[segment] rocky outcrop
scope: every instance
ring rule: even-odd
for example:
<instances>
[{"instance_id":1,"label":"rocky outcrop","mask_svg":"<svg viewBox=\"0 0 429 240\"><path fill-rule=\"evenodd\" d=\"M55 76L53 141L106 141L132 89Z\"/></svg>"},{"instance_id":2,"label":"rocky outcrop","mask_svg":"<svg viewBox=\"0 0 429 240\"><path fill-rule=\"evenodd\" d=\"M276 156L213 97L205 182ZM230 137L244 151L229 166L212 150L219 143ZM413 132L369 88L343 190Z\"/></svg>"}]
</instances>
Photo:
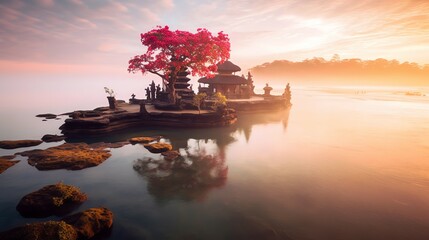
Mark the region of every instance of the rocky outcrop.
<instances>
[{"instance_id":1,"label":"rocky outcrop","mask_svg":"<svg viewBox=\"0 0 429 240\"><path fill-rule=\"evenodd\" d=\"M110 142L112 143L106 142L101 142L93 143L89 144L90 147L96 149L116 148L119 148L126 145L131 144L127 141L122 141L118 142Z\"/></svg>"},{"instance_id":2,"label":"rocky outcrop","mask_svg":"<svg viewBox=\"0 0 429 240\"><path fill-rule=\"evenodd\" d=\"M45 113L47 114L39 114L35 116L38 117L48 119L53 119L57 118L57 115L55 114L49 113Z\"/></svg>"},{"instance_id":3,"label":"rocky outcrop","mask_svg":"<svg viewBox=\"0 0 429 240\"><path fill-rule=\"evenodd\" d=\"M172 150L172 145L167 143L163 143L157 142L158 143L147 144L143 146L150 151L152 153L160 153Z\"/></svg>"},{"instance_id":4,"label":"rocky outcrop","mask_svg":"<svg viewBox=\"0 0 429 240\"><path fill-rule=\"evenodd\" d=\"M129 141L131 144L144 143L144 144L152 142L157 140L157 138L151 137L132 137L134 138L130 138Z\"/></svg>"},{"instance_id":5,"label":"rocky outcrop","mask_svg":"<svg viewBox=\"0 0 429 240\"><path fill-rule=\"evenodd\" d=\"M49 185L42 188L23 197L18 204L16 208L22 216L27 217L47 217L53 215L64 215L70 212L76 207L82 203L87 200L87 196L83 193L76 187L68 185L61 183L53 185Z\"/></svg>"},{"instance_id":6,"label":"rocky outcrop","mask_svg":"<svg viewBox=\"0 0 429 240\"><path fill-rule=\"evenodd\" d=\"M0 174L4 172L6 170L14 165L20 161L18 160L16 160L12 161L11 158L12 160L15 156L13 155L11 156L1 156L0 159Z\"/></svg>"},{"instance_id":7,"label":"rocky outcrop","mask_svg":"<svg viewBox=\"0 0 429 240\"><path fill-rule=\"evenodd\" d=\"M87 134L105 134L109 132L135 127L148 126L186 127L190 128L227 126L233 124L237 121L237 116L234 110L228 109L222 113L215 112L201 113L201 114L184 111L183 113L179 112L160 111L152 112L135 112L135 110L125 111L127 110L107 111L103 112L99 117L91 117L81 115L66 119L64 123L60 128L65 136L81 136ZM146 109L144 105L141 105L142 109Z\"/></svg>"},{"instance_id":8,"label":"rocky outcrop","mask_svg":"<svg viewBox=\"0 0 429 240\"><path fill-rule=\"evenodd\" d=\"M36 223L32 223L9 230L0 233L0 239L5 240L33 240L37 239L44 240L74 240L78 239L82 240L89 239L110 229L113 223L113 213L109 210L105 208L92 208L64 218L60 221L51 221Z\"/></svg>"},{"instance_id":9,"label":"rocky outcrop","mask_svg":"<svg viewBox=\"0 0 429 240\"><path fill-rule=\"evenodd\" d=\"M12 149L26 147L36 146L42 143L44 141L38 140L7 140L3 141L0 141L0 148L7 149Z\"/></svg>"},{"instance_id":10,"label":"rocky outcrop","mask_svg":"<svg viewBox=\"0 0 429 240\"><path fill-rule=\"evenodd\" d=\"M61 141L65 139L65 136L63 135L57 135L48 134L44 135L41 139L42 141L47 142L57 142Z\"/></svg>"},{"instance_id":11,"label":"rocky outcrop","mask_svg":"<svg viewBox=\"0 0 429 240\"><path fill-rule=\"evenodd\" d=\"M278 111L284 109L286 109L291 106L290 102L288 102L285 98L278 96L269 96L271 97L266 97L262 100L252 101L227 101L228 107L234 108L236 111L241 112L269 112Z\"/></svg>"},{"instance_id":12,"label":"rocky outcrop","mask_svg":"<svg viewBox=\"0 0 429 240\"><path fill-rule=\"evenodd\" d=\"M109 209L105 208L92 208L85 211L63 218L62 220L67 223L71 225L75 229L78 234L79 239L87 239L91 238L97 234L106 231L112 227L113 221L113 213Z\"/></svg>"},{"instance_id":13,"label":"rocky outcrop","mask_svg":"<svg viewBox=\"0 0 429 240\"><path fill-rule=\"evenodd\" d=\"M46 221L48 222L33 223L22 226L0 233L0 239L5 240L33 240L37 239L62 240L76 240L78 237L76 230L70 225L62 221Z\"/></svg>"},{"instance_id":14,"label":"rocky outcrop","mask_svg":"<svg viewBox=\"0 0 429 240\"><path fill-rule=\"evenodd\" d=\"M40 170L66 169L71 170L78 170L99 165L111 156L110 152L101 147L97 148L94 148L85 143L66 143L59 146L53 147L43 150L34 150L17 153L20 155L28 157L28 163Z\"/></svg>"},{"instance_id":15,"label":"rocky outcrop","mask_svg":"<svg viewBox=\"0 0 429 240\"><path fill-rule=\"evenodd\" d=\"M165 160L169 161L173 161L174 160L181 155L180 154L177 150L172 150L170 151L162 152L161 155L163 155Z\"/></svg>"}]
</instances>

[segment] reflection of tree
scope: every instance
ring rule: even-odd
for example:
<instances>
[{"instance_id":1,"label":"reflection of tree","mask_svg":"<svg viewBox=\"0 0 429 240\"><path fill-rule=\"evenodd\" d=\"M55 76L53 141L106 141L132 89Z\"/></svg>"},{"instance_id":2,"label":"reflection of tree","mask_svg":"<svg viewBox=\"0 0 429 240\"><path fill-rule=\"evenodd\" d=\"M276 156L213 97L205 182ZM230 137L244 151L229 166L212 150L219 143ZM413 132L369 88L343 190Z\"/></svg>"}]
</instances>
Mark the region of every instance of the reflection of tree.
<instances>
[{"instance_id":1,"label":"reflection of tree","mask_svg":"<svg viewBox=\"0 0 429 240\"><path fill-rule=\"evenodd\" d=\"M219 155L219 149L214 141L196 140L189 140L187 149L181 149L181 156L172 161L169 161L161 157L159 159L147 158L137 160L134 165L134 169L148 180L148 190L157 200L161 201L176 198L190 201L193 200L203 200L211 189L221 187L226 183L228 171L228 167L225 164L225 159Z\"/></svg>"}]
</instances>

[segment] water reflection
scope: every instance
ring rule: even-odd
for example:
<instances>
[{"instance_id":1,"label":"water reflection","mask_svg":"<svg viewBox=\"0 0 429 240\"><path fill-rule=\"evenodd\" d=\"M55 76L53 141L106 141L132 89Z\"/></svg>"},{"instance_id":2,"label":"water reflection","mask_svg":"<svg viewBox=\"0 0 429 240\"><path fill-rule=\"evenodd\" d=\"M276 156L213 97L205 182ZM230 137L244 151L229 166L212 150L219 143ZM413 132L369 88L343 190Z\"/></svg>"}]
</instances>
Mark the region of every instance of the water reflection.
<instances>
[{"instance_id":1,"label":"water reflection","mask_svg":"<svg viewBox=\"0 0 429 240\"><path fill-rule=\"evenodd\" d=\"M173 199L179 199L187 201L203 201L211 190L222 187L226 184L228 172L227 159L226 153L228 146L238 141L240 135L244 136L247 142L252 138L252 128L257 125L283 122L283 129L286 129L289 116L289 110L282 111L269 113L240 113L238 122L233 126L218 128L194 129L187 129L167 128L144 126L137 128L131 128L102 135L68 138L66 142L84 142L88 143L103 142L122 142L132 137L141 136L162 136L164 140L171 143L174 149L180 150L181 156L173 161L166 160L161 154L149 154L135 161L132 168L147 181L147 188L149 193L159 202L167 201Z\"/></svg>"},{"instance_id":2,"label":"water reflection","mask_svg":"<svg viewBox=\"0 0 429 240\"><path fill-rule=\"evenodd\" d=\"M284 131L287 127L290 109L281 111L266 113L240 113L237 123L231 126L225 127L213 128L193 129L173 128L154 126L149 126L133 127L104 134L88 136L83 136L79 137L75 136L67 138L65 142L84 142L88 143L105 142L116 142L127 141L127 139L138 136L162 136L170 140L175 148L187 148L188 139L197 139L214 140L219 147L226 146L237 140L233 136L234 133L244 133L247 141L251 138L251 132L254 125L267 124L277 122L283 122Z\"/></svg>"},{"instance_id":3,"label":"water reflection","mask_svg":"<svg viewBox=\"0 0 429 240\"><path fill-rule=\"evenodd\" d=\"M155 197L156 200L161 202L166 200L175 199L180 199L188 201L196 200L203 201L211 189L218 188L224 186L227 180L228 168L225 163L224 155L213 140L196 140L190 139L186 148L180 150L181 156L172 161L168 161L163 156L157 159L148 157L143 158L136 161L133 168L148 181L148 192Z\"/></svg>"},{"instance_id":4,"label":"water reflection","mask_svg":"<svg viewBox=\"0 0 429 240\"><path fill-rule=\"evenodd\" d=\"M290 108L285 110L267 113L242 113L238 115L239 118L236 127L236 132L243 133L245 137L247 142L250 140L253 126L256 125L272 123L278 122L282 122L284 132L286 130L288 123L289 116L290 112Z\"/></svg>"}]
</instances>

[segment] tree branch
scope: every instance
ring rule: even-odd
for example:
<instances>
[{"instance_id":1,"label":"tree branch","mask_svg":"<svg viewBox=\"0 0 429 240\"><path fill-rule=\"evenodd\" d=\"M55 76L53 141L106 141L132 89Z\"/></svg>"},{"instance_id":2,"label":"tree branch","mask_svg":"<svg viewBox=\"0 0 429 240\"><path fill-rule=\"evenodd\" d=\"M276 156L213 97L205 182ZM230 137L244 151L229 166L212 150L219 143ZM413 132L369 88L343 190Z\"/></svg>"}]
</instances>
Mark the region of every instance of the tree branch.
<instances>
[{"instance_id":1,"label":"tree branch","mask_svg":"<svg viewBox=\"0 0 429 240\"><path fill-rule=\"evenodd\" d=\"M157 75L163 79L166 79L165 76L155 71L150 70L146 70L149 72Z\"/></svg>"}]
</instances>

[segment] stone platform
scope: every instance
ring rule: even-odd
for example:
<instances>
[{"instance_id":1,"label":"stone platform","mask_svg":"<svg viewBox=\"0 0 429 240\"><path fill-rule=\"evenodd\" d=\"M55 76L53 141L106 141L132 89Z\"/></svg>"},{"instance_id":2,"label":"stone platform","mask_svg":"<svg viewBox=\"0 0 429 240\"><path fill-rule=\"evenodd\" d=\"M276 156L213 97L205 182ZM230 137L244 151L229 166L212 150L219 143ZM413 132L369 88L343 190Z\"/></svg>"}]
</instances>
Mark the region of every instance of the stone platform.
<instances>
[{"instance_id":1,"label":"stone platform","mask_svg":"<svg viewBox=\"0 0 429 240\"><path fill-rule=\"evenodd\" d=\"M115 110L111 110L106 107L102 107L89 111L76 111L69 114L70 118L66 119L64 124L60 128L63 134L67 136L90 134L101 134L130 127L149 126L181 127L196 128L216 127L227 126L233 124L237 121L237 116L234 109L227 109L222 113L209 110L202 110L200 114L197 110L166 111L154 109L153 105L148 104L138 105L134 104L120 103Z\"/></svg>"}]
</instances>

